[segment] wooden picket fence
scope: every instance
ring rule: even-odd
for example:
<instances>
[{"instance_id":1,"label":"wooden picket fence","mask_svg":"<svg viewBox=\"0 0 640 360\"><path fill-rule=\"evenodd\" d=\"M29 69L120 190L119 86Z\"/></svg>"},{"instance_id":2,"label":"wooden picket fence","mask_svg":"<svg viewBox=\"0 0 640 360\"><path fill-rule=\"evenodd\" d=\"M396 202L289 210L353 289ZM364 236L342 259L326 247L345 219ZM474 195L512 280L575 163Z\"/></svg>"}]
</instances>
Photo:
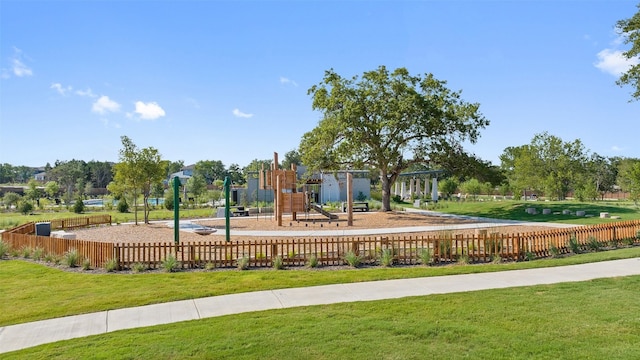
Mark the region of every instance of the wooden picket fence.
<instances>
[{"instance_id":1,"label":"wooden picket fence","mask_svg":"<svg viewBox=\"0 0 640 360\"><path fill-rule=\"evenodd\" d=\"M464 257L471 262L489 262L497 257L507 260L518 261L530 258L539 258L571 252L570 239L574 241L581 250L586 251L596 242L601 248L622 243L640 245L640 220L629 221L526 233L505 234L480 232L472 235L448 234L409 236L405 235L381 236L294 238L226 242L222 241L173 243L105 243L92 241L59 239L32 235L34 228L28 224L9 230L3 234L3 239L13 247L42 247L45 252L62 255L71 249L77 249L82 258L89 258L93 267L102 267L108 260L116 259L120 269L131 268L138 263L148 268L159 268L170 254L174 254L182 268L198 268L209 267L218 268L235 267L240 259L247 259L249 267L271 267L278 257L285 266L304 266L313 255L321 266L345 265L345 256L349 251L360 257L362 264L378 264L383 251L391 252L394 263L410 265L420 263L427 253L433 263L447 263L457 261ZM67 219L55 224L61 228L93 225L110 223L110 219L75 220Z\"/></svg>"}]
</instances>

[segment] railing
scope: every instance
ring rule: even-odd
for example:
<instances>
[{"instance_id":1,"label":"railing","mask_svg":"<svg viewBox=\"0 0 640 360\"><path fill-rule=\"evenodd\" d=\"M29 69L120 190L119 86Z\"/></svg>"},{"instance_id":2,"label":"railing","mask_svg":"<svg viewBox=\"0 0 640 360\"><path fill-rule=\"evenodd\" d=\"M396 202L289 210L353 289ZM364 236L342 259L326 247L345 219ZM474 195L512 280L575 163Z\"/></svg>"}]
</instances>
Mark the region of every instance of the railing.
<instances>
[{"instance_id":1,"label":"railing","mask_svg":"<svg viewBox=\"0 0 640 360\"><path fill-rule=\"evenodd\" d=\"M471 262L485 262L498 258L517 261L532 257L537 258L571 252L570 239L574 241L581 250L587 250L595 241L603 247L625 241L629 244L640 244L640 220L630 221L519 234L480 233L475 235L436 235L410 236L403 235L387 236L292 238L235 242L189 242L176 245L172 243L107 243L91 241L62 239L31 235L25 232L34 231L33 224L26 224L3 233L3 240L15 248L29 247L33 248L40 247L47 253L62 255L71 249L77 249L82 259L89 258L93 267L102 267L108 260L116 259L120 268L129 268L138 263L150 268L159 268L170 253L174 254L182 268L196 268L209 267L220 268L237 266L239 259L247 258L250 267L271 267L278 256L286 266L302 266L313 256L318 260L318 264L327 266L344 264L347 251L359 256L363 264L377 264L384 249L392 253L395 263L409 265L421 262L427 251L432 262L443 263L454 262L465 257ZM60 226L73 227L96 225L101 221L109 224L111 219L95 219L80 218L60 220Z\"/></svg>"}]
</instances>

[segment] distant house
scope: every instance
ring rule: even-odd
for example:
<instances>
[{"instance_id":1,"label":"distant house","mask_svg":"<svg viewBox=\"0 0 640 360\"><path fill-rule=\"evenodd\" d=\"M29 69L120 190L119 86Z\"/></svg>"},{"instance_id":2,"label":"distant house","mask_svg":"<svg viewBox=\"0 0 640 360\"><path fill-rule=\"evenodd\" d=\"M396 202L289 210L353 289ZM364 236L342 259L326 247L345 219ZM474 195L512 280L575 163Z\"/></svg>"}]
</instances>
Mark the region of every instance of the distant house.
<instances>
[{"instance_id":1,"label":"distant house","mask_svg":"<svg viewBox=\"0 0 640 360\"><path fill-rule=\"evenodd\" d=\"M184 170L171 174L169 177L168 182L170 183L173 179L177 177L179 178L181 183L184 184L185 184L188 179L192 177L192 171L191 174L187 174Z\"/></svg>"},{"instance_id":2,"label":"distant house","mask_svg":"<svg viewBox=\"0 0 640 360\"><path fill-rule=\"evenodd\" d=\"M43 182L47 180L47 173L45 172L39 172L34 175L34 179L37 181Z\"/></svg>"}]
</instances>

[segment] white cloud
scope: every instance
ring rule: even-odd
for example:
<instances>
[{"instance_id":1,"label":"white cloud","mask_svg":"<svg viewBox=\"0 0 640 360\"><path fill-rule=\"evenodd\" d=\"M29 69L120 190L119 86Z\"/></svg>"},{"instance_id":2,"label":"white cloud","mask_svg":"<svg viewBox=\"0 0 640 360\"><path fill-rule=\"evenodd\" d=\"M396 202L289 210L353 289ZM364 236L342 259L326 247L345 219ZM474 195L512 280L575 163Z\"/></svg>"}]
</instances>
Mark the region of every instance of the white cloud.
<instances>
[{"instance_id":1,"label":"white cloud","mask_svg":"<svg viewBox=\"0 0 640 360\"><path fill-rule=\"evenodd\" d=\"M92 111L96 113L103 114L107 112L118 112L120 109L120 104L112 100L107 96L102 96L92 104Z\"/></svg>"},{"instance_id":2,"label":"white cloud","mask_svg":"<svg viewBox=\"0 0 640 360\"><path fill-rule=\"evenodd\" d=\"M75 93L76 95L84 97L89 97L94 98L98 96L94 94L90 88L87 88L87 90L77 90Z\"/></svg>"},{"instance_id":3,"label":"white cloud","mask_svg":"<svg viewBox=\"0 0 640 360\"><path fill-rule=\"evenodd\" d=\"M27 65L25 63L23 59L24 58L22 50L15 47L13 48L14 52L9 60L10 64L9 65L10 69L2 69L2 78L10 78L12 74L17 77L25 77L33 75L33 70Z\"/></svg>"},{"instance_id":4,"label":"white cloud","mask_svg":"<svg viewBox=\"0 0 640 360\"><path fill-rule=\"evenodd\" d=\"M620 50L619 47L624 44L624 38L621 36L617 36L611 43L610 48L604 49L597 53L598 61L593 65L597 68L604 72L618 77L622 74L628 71L631 66L636 65L640 63L640 58L627 59L623 54L625 50Z\"/></svg>"},{"instance_id":5,"label":"white cloud","mask_svg":"<svg viewBox=\"0 0 640 360\"><path fill-rule=\"evenodd\" d=\"M240 118L249 118L253 117L253 114L246 113L242 112L238 109L237 108L232 111L233 115Z\"/></svg>"},{"instance_id":6,"label":"white cloud","mask_svg":"<svg viewBox=\"0 0 640 360\"><path fill-rule=\"evenodd\" d=\"M615 152L619 152L623 150L621 147L615 145L611 147L611 150Z\"/></svg>"},{"instance_id":7,"label":"white cloud","mask_svg":"<svg viewBox=\"0 0 640 360\"><path fill-rule=\"evenodd\" d=\"M285 84L290 84L296 87L299 85L296 82L285 77L280 77L280 83Z\"/></svg>"},{"instance_id":8,"label":"white cloud","mask_svg":"<svg viewBox=\"0 0 640 360\"><path fill-rule=\"evenodd\" d=\"M65 96L72 90L72 87L70 86L64 87L59 83L52 83L53 84L49 87L52 89L55 89L60 95Z\"/></svg>"},{"instance_id":9,"label":"white cloud","mask_svg":"<svg viewBox=\"0 0 640 360\"><path fill-rule=\"evenodd\" d=\"M147 120L154 120L160 117L165 116L165 111L155 102L150 102L145 104L145 103L141 101L137 101L135 104L135 113L139 115L140 119Z\"/></svg>"}]
</instances>

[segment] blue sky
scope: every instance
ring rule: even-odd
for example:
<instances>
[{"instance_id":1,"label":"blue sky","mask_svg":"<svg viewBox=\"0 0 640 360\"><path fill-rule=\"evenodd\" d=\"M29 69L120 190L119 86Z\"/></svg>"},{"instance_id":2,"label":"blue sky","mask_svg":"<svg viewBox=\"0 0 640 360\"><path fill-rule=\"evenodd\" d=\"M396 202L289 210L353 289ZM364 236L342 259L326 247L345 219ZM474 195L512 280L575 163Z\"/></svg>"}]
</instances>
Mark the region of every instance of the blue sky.
<instances>
[{"instance_id":1,"label":"blue sky","mask_svg":"<svg viewBox=\"0 0 640 360\"><path fill-rule=\"evenodd\" d=\"M640 157L639 138L640 102L630 102L630 89L614 85L619 73L627 68L618 53L627 49L614 30L615 21L633 16L638 1L607 0L575 1L89 1L26 1L0 0L0 164L39 166L59 160L117 161L121 135L129 136L139 148L155 146L165 159L191 164L201 160L220 160L227 166L234 163L244 166L254 159L268 159L298 147L301 136L315 127L322 114L312 111L308 89L321 81L325 71L332 68L343 77L351 77L384 65L389 69L406 67L412 75L433 73L437 79L446 80L450 89L461 90L464 101L481 103L480 111L491 121L476 145L467 146L467 150L497 165L505 147L528 144L536 133L546 131L567 141L581 139L587 149L605 156Z\"/></svg>"}]
</instances>

